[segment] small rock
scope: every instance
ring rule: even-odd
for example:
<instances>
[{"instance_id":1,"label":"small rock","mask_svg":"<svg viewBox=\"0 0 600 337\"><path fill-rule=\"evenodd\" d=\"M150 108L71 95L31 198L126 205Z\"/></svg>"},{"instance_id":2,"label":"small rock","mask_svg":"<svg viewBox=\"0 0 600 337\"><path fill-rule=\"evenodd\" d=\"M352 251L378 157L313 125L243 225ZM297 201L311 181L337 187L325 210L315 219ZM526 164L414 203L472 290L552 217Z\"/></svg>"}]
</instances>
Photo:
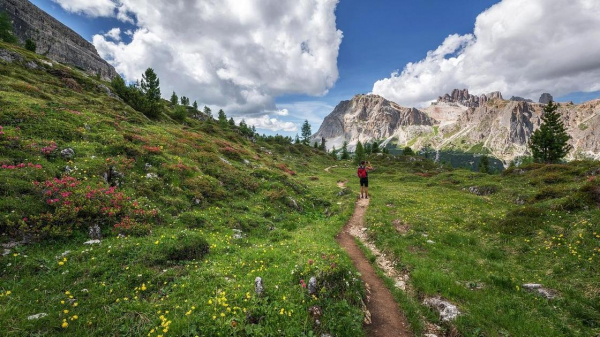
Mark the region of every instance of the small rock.
<instances>
[{"instance_id":1,"label":"small rock","mask_svg":"<svg viewBox=\"0 0 600 337\"><path fill-rule=\"evenodd\" d=\"M84 288L85 289L80 290L82 291L80 292L89 293L89 290Z\"/></svg>"},{"instance_id":2,"label":"small rock","mask_svg":"<svg viewBox=\"0 0 600 337\"><path fill-rule=\"evenodd\" d=\"M556 291L542 287L544 285L532 283L522 284L522 288L527 290L530 291L535 292L544 297L547 299L552 299L556 298Z\"/></svg>"},{"instance_id":3,"label":"small rock","mask_svg":"<svg viewBox=\"0 0 600 337\"><path fill-rule=\"evenodd\" d=\"M84 128L88 131L92 130L91 129L91 127L86 123L84 123ZM92 159L96 158L94 157L96 156L92 156Z\"/></svg>"},{"instance_id":4,"label":"small rock","mask_svg":"<svg viewBox=\"0 0 600 337\"><path fill-rule=\"evenodd\" d=\"M321 317L323 313L321 308L319 306L315 305L311 306L308 310L310 315L313 319L317 320Z\"/></svg>"},{"instance_id":5,"label":"small rock","mask_svg":"<svg viewBox=\"0 0 600 337\"><path fill-rule=\"evenodd\" d=\"M101 242L100 240L96 239L94 240L90 240L83 243L86 245L100 244Z\"/></svg>"},{"instance_id":6,"label":"small rock","mask_svg":"<svg viewBox=\"0 0 600 337\"><path fill-rule=\"evenodd\" d=\"M264 289L263 285L263 281L261 277L256 277L255 280L255 293L260 296L263 293Z\"/></svg>"},{"instance_id":7,"label":"small rock","mask_svg":"<svg viewBox=\"0 0 600 337\"><path fill-rule=\"evenodd\" d=\"M434 334L426 333L428 334L424 334L424 337L439 337L435 334Z\"/></svg>"},{"instance_id":8,"label":"small rock","mask_svg":"<svg viewBox=\"0 0 600 337\"><path fill-rule=\"evenodd\" d=\"M430 244L434 244L435 242L432 240L427 240L426 242Z\"/></svg>"},{"instance_id":9,"label":"small rock","mask_svg":"<svg viewBox=\"0 0 600 337\"><path fill-rule=\"evenodd\" d=\"M145 163L145 170L147 171L151 169L152 167L153 166L149 163Z\"/></svg>"},{"instance_id":10,"label":"small rock","mask_svg":"<svg viewBox=\"0 0 600 337\"><path fill-rule=\"evenodd\" d=\"M68 174L72 172L74 170L69 166L67 165L64 170L66 174L67 173Z\"/></svg>"},{"instance_id":11,"label":"small rock","mask_svg":"<svg viewBox=\"0 0 600 337\"><path fill-rule=\"evenodd\" d=\"M145 177L147 178L145 179L154 179L158 178L158 175L155 173L147 173Z\"/></svg>"},{"instance_id":12,"label":"small rock","mask_svg":"<svg viewBox=\"0 0 600 337\"><path fill-rule=\"evenodd\" d=\"M232 164L227 160L221 157L220 156L221 161L226 164L231 166Z\"/></svg>"},{"instance_id":13,"label":"small rock","mask_svg":"<svg viewBox=\"0 0 600 337\"><path fill-rule=\"evenodd\" d=\"M119 233L118 238L125 238L127 237L123 234Z\"/></svg>"},{"instance_id":14,"label":"small rock","mask_svg":"<svg viewBox=\"0 0 600 337\"><path fill-rule=\"evenodd\" d=\"M315 278L314 276L310 278L308 285L309 294L312 295L316 294L317 292L317 283L316 276Z\"/></svg>"},{"instance_id":15,"label":"small rock","mask_svg":"<svg viewBox=\"0 0 600 337\"><path fill-rule=\"evenodd\" d=\"M38 66L35 62L31 61L29 61L25 63L25 67L29 69L37 69L38 67Z\"/></svg>"},{"instance_id":16,"label":"small rock","mask_svg":"<svg viewBox=\"0 0 600 337\"><path fill-rule=\"evenodd\" d=\"M250 163L250 161L246 159L244 159L243 162L247 165L251 164Z\"/></svg>"},{"instance_id":17,"label":"small rock","mask_svg":"<svg viewBox=\"0 0 600 337\"><path fill-rule=\"evenodd\" d=\"M47 315L48 317L47 313L38 313L40 314L31 315L26 318L29 320L35 320L46 317Z\"/></svg>"},{"instance_id":18,"label":"small rock","mask_svg":"<svg viewBox=\"0 0 600 337\"><path fill-rule=\"evenodd\" d=\"M461 314L457 307L451 303L447 301L445 301L440 298L428 298L422 303L425 305L435 309L439 312L440 316L440 320L445 321L450 321L455 320L457 316Z\"/></svg>"},{"instance_id":19,"label":"small rock","mask_svg":"<svg viewBox=\"0 0 600 337\"><path fill-rule=\"evenodd\" d=\"M53 67L53 63L42 59L38 60L43 64L49 66L49 67Z\"/></svg>"},{"instance_id":20,"label":"small rock","mask_svg":"<svg viewBox=\"0 0 600 337\"><path fill-rule=\"evenodd\" d=\"M9 249L4 249L4 251L2 255L2 256L6 256L10 254L11 252L11 250Z\"/></svg>"},{"instance_id":21,"label":"small rock","mask_svg":"<svg viewBox=\"0 0 600 337\"><path fill-rule=\"evenodd\" d=\"M60 153L62 158L66 160L68 159L72 159L74 157L75 153L73 149L71 148L64 148Z\"/></svg>"},{"instance_id":22,"label":"small rock","mask_svg":"<svg viewBox=\"0 0 600 337\"><path fill-rule=\"evenodd\" d=\"M242 239L243 237L243 232L241 230L237 229L233 229L234 234L233 235L233 239Z\"/></svg>"},{"instance_id":23,"label":"small rock","mask_svg":"<svg viewBox=\"0 0 600 337\"><path fill-rule=\"evenodd\" d=\"M523 205L525 204L525 200L520 197L517 197L517 199L515 201L516 204L519 205Z\"/></svg>"},{"instance_id":24,"label":"small rock","mask_svg":"<svg viewBox=\"0 0 600 337\"><path fill-rule=\"evenodd\" d=\"M90 239L96 240L100 240L102 237L101 230L98 224L93 225L95 226L90 226L89 229L89 235Z\"/></svg>"},{"instance_id":25,"label":"small rock","mask_svg":"<svg viewBox=\"0 0 600 337\"><path fill-rule=\"evenodd\" d=\"M291 206L295 209L300 209L300 208L297 202L294 198L290 197L288 197L290 201L291 204L289 205Z\"/></svg>"},{"instance_id":26,"label":"small rock","mask_svg":"<svg viewBox=\"0 0 600 337\"><path fill-rule=\"evenodd\" d=\"M55 258L63 258L67 256L67 255L71 253L71 252L72 251L68 250L64 252L60 255Z\"/></svg>"}]
</instances>

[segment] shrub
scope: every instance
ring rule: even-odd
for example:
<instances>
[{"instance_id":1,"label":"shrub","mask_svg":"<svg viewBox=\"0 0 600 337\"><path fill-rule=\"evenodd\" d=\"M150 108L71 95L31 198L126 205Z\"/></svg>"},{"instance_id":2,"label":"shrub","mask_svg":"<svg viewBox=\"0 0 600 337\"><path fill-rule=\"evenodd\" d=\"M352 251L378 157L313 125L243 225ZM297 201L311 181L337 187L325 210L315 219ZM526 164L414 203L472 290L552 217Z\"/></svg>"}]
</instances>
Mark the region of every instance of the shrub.
<instances>
[{"instance_id":1,"label":"shrub","mask_svg":"<svg viewBox=\"0 0 600 337\"><path fill-rule=\"evenodd\" d=\"M179 215L179 222L185 225L190 228L203 228L207 224L208 218L205 214L198 212L185 212Z\"/></svg>"},{"instance_id":2,"label":"shrub","mask_svg":"<svg viewBox=\"0 0 600 337\"><path fill-rule=\"evenodd\" d=\"M145 256L142 257L145 262L154 265L163 265L169 262L174 262L188 260L199 260L209 253L209 244L203 237L196 233L182 232L173 239L161 241L162 240L157 240L155 245L149 251L145 252Z\"/></svg>"},{"instance_id":3,"label":"shrub","mask_svg":"<svg viewBox=\"0 0 600 337\"><path fill-rule=\"evenodd\" d=\"M37 48L36 44L31 39L27 39L25 43L25 49L29 50L30 51L35 53Z\"/></svg>"},{"instance_id":4,"label":"shrub","mask_svg":"<svg viewBox=\"0 0 600 337\"><path fill-rule=\"evenodd\" d=\"M181 122L184 122L187 116L187 111L186 107L180 105L176 105L174 109L173 114L172 114L174 119Z\"/></svg>"},{"instance_id":5,"label":"shrub","mask_svg":"<svg viewBox=\"0 0 600 337\"><path fill-rule=\"evenodd\" d=\"M505 218L498 223L497 226L498 231L507 234L529 234L540 228L543 223L541 219L540 219L544 214L543 210L539 208L530 206L524 206L526 207L519 208L508 213Z\"/></svg>"}]
</instances>

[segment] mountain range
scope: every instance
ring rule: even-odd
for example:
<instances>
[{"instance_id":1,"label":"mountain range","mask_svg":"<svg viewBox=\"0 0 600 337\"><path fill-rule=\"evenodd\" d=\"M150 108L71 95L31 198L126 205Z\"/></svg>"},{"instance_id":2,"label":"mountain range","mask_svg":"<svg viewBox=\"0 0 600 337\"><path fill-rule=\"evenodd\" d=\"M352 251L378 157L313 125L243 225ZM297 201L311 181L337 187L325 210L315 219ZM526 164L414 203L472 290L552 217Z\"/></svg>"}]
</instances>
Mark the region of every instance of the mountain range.
<instances>
[{"instance_id":1,"label":"mountain range","mask_svg":"<svg viewBox=\"0 0 600 337\"><path fill-rule=\"evenodd\" d=\"M421 109L403 107L380 96L370 94L354 96L351 100L341 102L325 119L313 139L318 141L325 138L328 149L340 148L346 141L351 152L356 146L357 142L368 143L378 141L383 146L402 148L407 146L415 150L427 148L443 151L452 151L491 155L501 160L506 164L519 157L529 155L528 143L532 134L540 125L545 103L552 99L551 94L545 94L540 97L540 103L514 96L509 100L504 99L499 91L477 96L469 93L467 89L454 89L452 93L441 96L427 108ZM600 130L600 100L595 100L579 104L569 103L559 103L559 112L571 138L570 143L573 147L567 159L583 158L600 158L600 145L598 137Z\"/></svg>"}]
</instances>

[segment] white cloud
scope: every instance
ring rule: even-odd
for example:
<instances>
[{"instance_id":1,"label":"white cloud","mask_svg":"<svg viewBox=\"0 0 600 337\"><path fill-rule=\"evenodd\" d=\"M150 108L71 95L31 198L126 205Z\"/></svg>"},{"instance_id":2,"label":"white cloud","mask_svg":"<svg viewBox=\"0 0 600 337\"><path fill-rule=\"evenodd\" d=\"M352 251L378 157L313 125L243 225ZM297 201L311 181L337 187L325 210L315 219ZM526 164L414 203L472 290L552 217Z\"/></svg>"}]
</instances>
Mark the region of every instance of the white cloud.
<instances>
[{"instance_id":1,"label":"white cloud","mask_svg":"<svg viewBox=\"0 0 600 337\"><path fill-rule=\"evenodd\" d=\"M537 100L542 92L551 92L555 97L578 91L600 91L600 39L600 2L595 0L504 0L478 15L472 35L451 35L434 51L430 51L422 61L407 64L401 73L396 73L375 83L372 92L407 106L422 106L455 88L468 88L472 92L479 94L498 90L508 97L512 95L530 98Z\"/></svg>"},{"instance_id":2,"label":"white cloud","mask_svg":"<svg viewBox=\"0 0 600 337\"><path fill-rule=\"evenodd\" d=\"M267 115L257 117L253 117L245 118L245 122L249 125L255 126L258 129L266 130L275 131L296 132L298 130L297 125L291 122L287 122L279 120L275 118L271 118ZM238 118L239 121L243 118Z\"/></svg>"},{"instance_id":3,"label":"white cloud","mask_svg":"<svg viewBox=\"0 0 600 337\"><path fill-rule=\"evenodd\" d=\"M114 15L115 13L116 4L111 0L52 0L57 3L64 9L69 12L83 14L87 15L91 17L105 17Z\"/></svg>"},{"instance_id":4,"label":"white cloud","mask_svg":"<svg viewBox=\"0 0 600 337\"><path fill-rule=\"evenodd\" d=\"M274 111L272 113L279 116L288 116L289 114L289 110L287 109L282 109Z\"/></svg>"},{"instance_id":5,"label":"white cloud","mask_svg":"<svg viewBox=\"0 0 600 337\"><path fill-rule=\"evenodd\" d=\"M111 39L115 41L121 41L121 32L120 28L117 27L110 30L110 31L103 35L106 37Z\"/></svg>"},{"instance_id":6,"label":"white cloud","mask_svg":"<svg viewBox=\"0 0 600 337\"><path fill-rule=\"evenodd\" d=\"M326 94L338 79L337 59L342 33L336 27L335 8L339 0L193 0L169 2L165 1L121 0L114 7L110 16L125 20L122 16L135 19L136 29L129 44L99 35L93 36L93 42L101 56L109 61L128 80L137 80L148 66L154 68L160 78L162 91L165 95L173 91L209 106L224 109L228 115L259 116L279 109L274 102L274 98L285 94L305 94L317 96ZM55 0L63 2L72 0Z\"/></svg>"}]
</instances>

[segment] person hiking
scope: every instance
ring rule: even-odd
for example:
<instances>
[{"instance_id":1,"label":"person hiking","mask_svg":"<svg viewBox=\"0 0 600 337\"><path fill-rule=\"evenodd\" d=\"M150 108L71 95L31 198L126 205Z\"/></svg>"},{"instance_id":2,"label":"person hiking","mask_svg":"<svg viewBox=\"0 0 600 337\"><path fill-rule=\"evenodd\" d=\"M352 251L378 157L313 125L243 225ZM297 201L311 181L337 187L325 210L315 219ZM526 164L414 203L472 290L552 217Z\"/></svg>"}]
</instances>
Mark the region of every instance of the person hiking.
<instances>
[{"instance_id":1,"label":"person hiking","mask_svg":"<svg viewBox=\"0 0 600 337\"><path fill-rule=\"evenodd\" d=\"M366 167L365 165L365 161L361 161L357 171L357 174L360 180L361 192L360 198L364 198L368 199L368 171L373 169L372 166ZM363 193L364 190L364 195Z\"/></svg>"}]
</instances>

